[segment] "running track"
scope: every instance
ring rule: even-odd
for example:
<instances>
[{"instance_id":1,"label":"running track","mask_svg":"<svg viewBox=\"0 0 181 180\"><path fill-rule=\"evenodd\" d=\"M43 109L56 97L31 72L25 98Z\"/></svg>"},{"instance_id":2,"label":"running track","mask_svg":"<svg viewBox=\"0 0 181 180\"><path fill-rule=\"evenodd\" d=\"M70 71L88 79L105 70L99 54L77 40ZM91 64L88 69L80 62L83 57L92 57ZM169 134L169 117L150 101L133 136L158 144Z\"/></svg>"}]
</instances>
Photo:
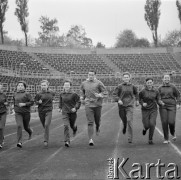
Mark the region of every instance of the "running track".
<instances>
[{"instance_id":1,"label":"running track","mask_svg":"<svg viewBox=\"0 0 181 180\"><path fill-rule=\"evenodd\" d=\"M89 147L88 145L87 126L84 109L79 109L77 122L78 128L77 136L71 139L71 144L70 148L64 147L63 136L63 124L60 113L56 110L54 112L53 119L51 124L49 148L44 148L43 143L43 129L38 119L34 120L31 122L34 132L32 139L27 141L28 135L24 132L24 141L22 150L16 147L16 127L14 123L7 124L5 134L5 144L2 150L0 150L0 179L14 179L12 180L35 179L107 179L108 171L109 168L107 159L111 158L120 159L121 162L123 158L129 158L124 168L128 174L132 168L133 163L140 163L143 169L142 173L144 176L146 172L145 163L157 163L158 159L167 166L170 163L175 163L178 167L178 175L181 176L181 119L181 109L177 114L177 124L176 128L177 136L177 141L173 142L168 145L163 144L163 139L159 116L157 119L157 126L154 137L154 145L147 145L147 135L142 137L142 128L140 108L135 109L134 118L134 139L132 144L127 144L127 136L122 134L122 125L119 120L117 105L115 104L104 104L102 112L102 122L100 135L94 137L95 147ZM158 179L156 175L156 171L153 167L150 172L150 179L154 180ZM162 168L162 176L168 168ZM119 179L125 179L121 173L119 173Z\"/></svg>"}]
</instances>

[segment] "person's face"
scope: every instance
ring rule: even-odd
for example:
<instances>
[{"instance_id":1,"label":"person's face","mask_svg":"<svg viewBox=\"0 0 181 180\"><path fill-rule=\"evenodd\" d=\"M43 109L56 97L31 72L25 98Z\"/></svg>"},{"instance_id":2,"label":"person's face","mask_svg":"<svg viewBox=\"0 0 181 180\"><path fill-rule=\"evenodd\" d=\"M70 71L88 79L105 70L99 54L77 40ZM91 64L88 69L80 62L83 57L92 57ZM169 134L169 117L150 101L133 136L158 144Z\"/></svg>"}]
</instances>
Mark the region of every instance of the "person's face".
<instances>
[{"instance_id":1,"label":"person's face","mask_svg":"<svg viewBox=\"0 0 181 180\"><path fill-rule=\"evenodd\" d=\"M170 76L168 75L164 75L163 80L164 83L168 84L170 81Z\"/></svg>"},{"instance_id":2,"label":"person's face","mask_svg":"<svg viewBox=\"0 0 181 180\"><path fill-rule=\"evenodd\" d=\"M63 87L66 93L67 92L70 90L70 86L71 87L69 82L65 82Z\"/></svg>"},{"instance_id":3,"label":"person's face","mask_svg":"<svg viewBox=\"0 0 181 180\"><path fill-rule=\"evenodd\" d=\"M152 88L153 84L153 81L152 80L148 80L146 83L146 85L148 88Z\"/></svg>"},{"instance_id":4,"label":"person's face","mask_svg":"<svg viewBox=\"0 0 181 180\"><path fill-rule=\"evenodd\" d=\"M88 75L89 80L94 80L95 76L95 73L93 72L89 72Z\"/></svg>"},{"instance_id":5,"label":"person's face","mask_svg":"<svg viewBox=\"0 0 181 180\"><path fill-rule=\"evenodd\" d=\"M126 73L123 77L123 81L126 83L128 83L130 80L130 76L127 74Z\"/></svg>"},{"instance_id":6,"label":"person's face","mask_svg":"<svg viewBox=\"0 0 181 180\"><path fill-rule=\"evenodd\" d=\"M41 85L41 90L46 91L48 88L48 84L46 82L42 82Z\"/></svg>"},{"instance_id":7,"label":"person's face","mask_svg":"<svg viewBox=\"0 0 181 180\"><path fill-rule=\"evenodd\" d=\"M20 91L25 90L25 88L23 83L19 83L17 86L17 90Z\"/></svg>"}]
</instances>

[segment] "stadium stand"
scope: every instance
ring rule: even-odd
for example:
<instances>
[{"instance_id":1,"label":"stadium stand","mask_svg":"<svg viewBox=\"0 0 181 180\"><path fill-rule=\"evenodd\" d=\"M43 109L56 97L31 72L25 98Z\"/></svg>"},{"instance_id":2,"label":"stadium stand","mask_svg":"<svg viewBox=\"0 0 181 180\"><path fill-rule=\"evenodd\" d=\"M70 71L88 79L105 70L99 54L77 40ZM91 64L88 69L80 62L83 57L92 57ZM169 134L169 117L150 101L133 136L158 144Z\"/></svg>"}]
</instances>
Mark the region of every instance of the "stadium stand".
<instances>
[{"instance_id":1,"label":"stadium stand","mask_svg":"<svg viewBox=\"0 0 181 180\"><path fill-rule=\"evenodd\" d=\"M132 49L106 49L94 50L94 54L92 50L72 50L45 48L29 48L21 47L21 48L6 46L0 46L0 77L7 95L10 102L12 102L12 96L15 90L16 84L19 80L23 80L27 82L28 86L27 90L35 97L36 92L40 90L40 82L43 78L49 80L50 84L50 88L57 92L55 99L58 101L59 94L62 89L62 84L65 78L72 78L74 90L78 93L81 82L87 78L87 72L91 69L95 70L99 79L106 85L110 95L117 84L121 83L120 77L122 72L129 71L133 77L132 81L140 89L143 87L145 78L147 76L152 76L157 86L162 82L161 78L164 73L174 73L172 77L172 82L181 90L180 80L181 74L181 50L178 48L173 48L172 53L168 53L166 48ZM58 71L60 74L56 75Z\"/></svg>"}]
</instances>

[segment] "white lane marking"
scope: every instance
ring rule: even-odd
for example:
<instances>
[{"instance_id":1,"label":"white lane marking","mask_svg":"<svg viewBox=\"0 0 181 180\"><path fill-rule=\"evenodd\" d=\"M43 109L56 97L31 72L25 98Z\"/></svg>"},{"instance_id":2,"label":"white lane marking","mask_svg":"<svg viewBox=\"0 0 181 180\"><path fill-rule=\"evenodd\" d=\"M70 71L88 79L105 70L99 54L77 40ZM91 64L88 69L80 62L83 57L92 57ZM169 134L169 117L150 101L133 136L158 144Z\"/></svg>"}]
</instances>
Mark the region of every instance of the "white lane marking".
<instances>
[{"instance_id":1,"label":"white lane marking","mask_svg":"<svg viewBox=\"0 0 181 180\"><path fill-rule=\"evenodd\" d=\"M27 176L30 175L39 168L45 164L43 163L47 163L48 162L56 156L63 148L64 147L60 147L58 150L51 154L48 158L35 168L33 169L27 174L26 175L25 177L21 178L21 180L26 179ZM86 128L84 128L84 129L81 133L77 134L77 136L70 141L74 141L76 139L78 139L76 138L81 136L79 135L82 135L86 130ZM115 105L107 111L100 116L103 117L113 109L115 108Z\"/></svg>"},{"instance_id":2,"label":"white lane marking","mask_svg":"<svg viewBox=\"0 0 181 180\"><path fill-rule=\"evenodd\" d=\"M180 157L181 156L181 152L179 148L171 142L169 143L172 147L177 153L177 155L178 153ZM163 133L161 131L157 126L156 129L161 136L164 137Z\"/></svg>"}]
</instances>

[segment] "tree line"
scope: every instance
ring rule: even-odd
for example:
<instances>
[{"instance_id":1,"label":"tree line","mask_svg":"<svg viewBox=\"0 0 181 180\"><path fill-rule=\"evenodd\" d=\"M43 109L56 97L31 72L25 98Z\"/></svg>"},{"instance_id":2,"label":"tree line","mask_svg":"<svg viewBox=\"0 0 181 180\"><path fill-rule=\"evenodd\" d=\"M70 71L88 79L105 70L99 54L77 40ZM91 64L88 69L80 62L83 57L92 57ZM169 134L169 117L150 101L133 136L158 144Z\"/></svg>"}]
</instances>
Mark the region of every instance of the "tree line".
<instances>
[{"instance_id":1,"label":"tree line","mask_svg":"<svg viewBox=\"0 0 181 180\"><path fill-rule=\"evenodd\" d=\"M93 42L91 38L87 37L85 29L79 25L72 25L69 31L65 34L59 35L58 21L56 18L52 19L46 16L41 16L39 19L41 32L38 32L39 37L33 42L30 36L28 36L29 29L28 26L28 18L29 14L28 9L28 0L16 0L15 17L16 15L19 23L20 23L21 29L24 34L25 38L25 45L41 46L60 47L67 47L74 48L72 47L81 48L89 48L93 47ZM160 8L161 4L161 0L146 0L144 8L145 12L144 17L146 22L152 33L153 43L155 47L160 46L181 46L181 31L175 30L167 33L163 41L159 39L157 30L158 30L160 16L161 14ZM134 30L126 29L121 31L117 37L115 45L115 48L124 47L150 47L151 45L147 38L142 38L139 39L133 31ZM7 11L9 7L8 4L8 0L0 0L0 28L1 40L2 44L7 43L5 44L22 45L22 40L13 40L8 37L8 32L4 31L3 26L6 20L5 16ZM178 12L178 17L181 23L181 0L176 0L176 4ZM102 42L98 42L96 46L98 48L105 48L105 46Z\"/></svg>"}]
</instances>

